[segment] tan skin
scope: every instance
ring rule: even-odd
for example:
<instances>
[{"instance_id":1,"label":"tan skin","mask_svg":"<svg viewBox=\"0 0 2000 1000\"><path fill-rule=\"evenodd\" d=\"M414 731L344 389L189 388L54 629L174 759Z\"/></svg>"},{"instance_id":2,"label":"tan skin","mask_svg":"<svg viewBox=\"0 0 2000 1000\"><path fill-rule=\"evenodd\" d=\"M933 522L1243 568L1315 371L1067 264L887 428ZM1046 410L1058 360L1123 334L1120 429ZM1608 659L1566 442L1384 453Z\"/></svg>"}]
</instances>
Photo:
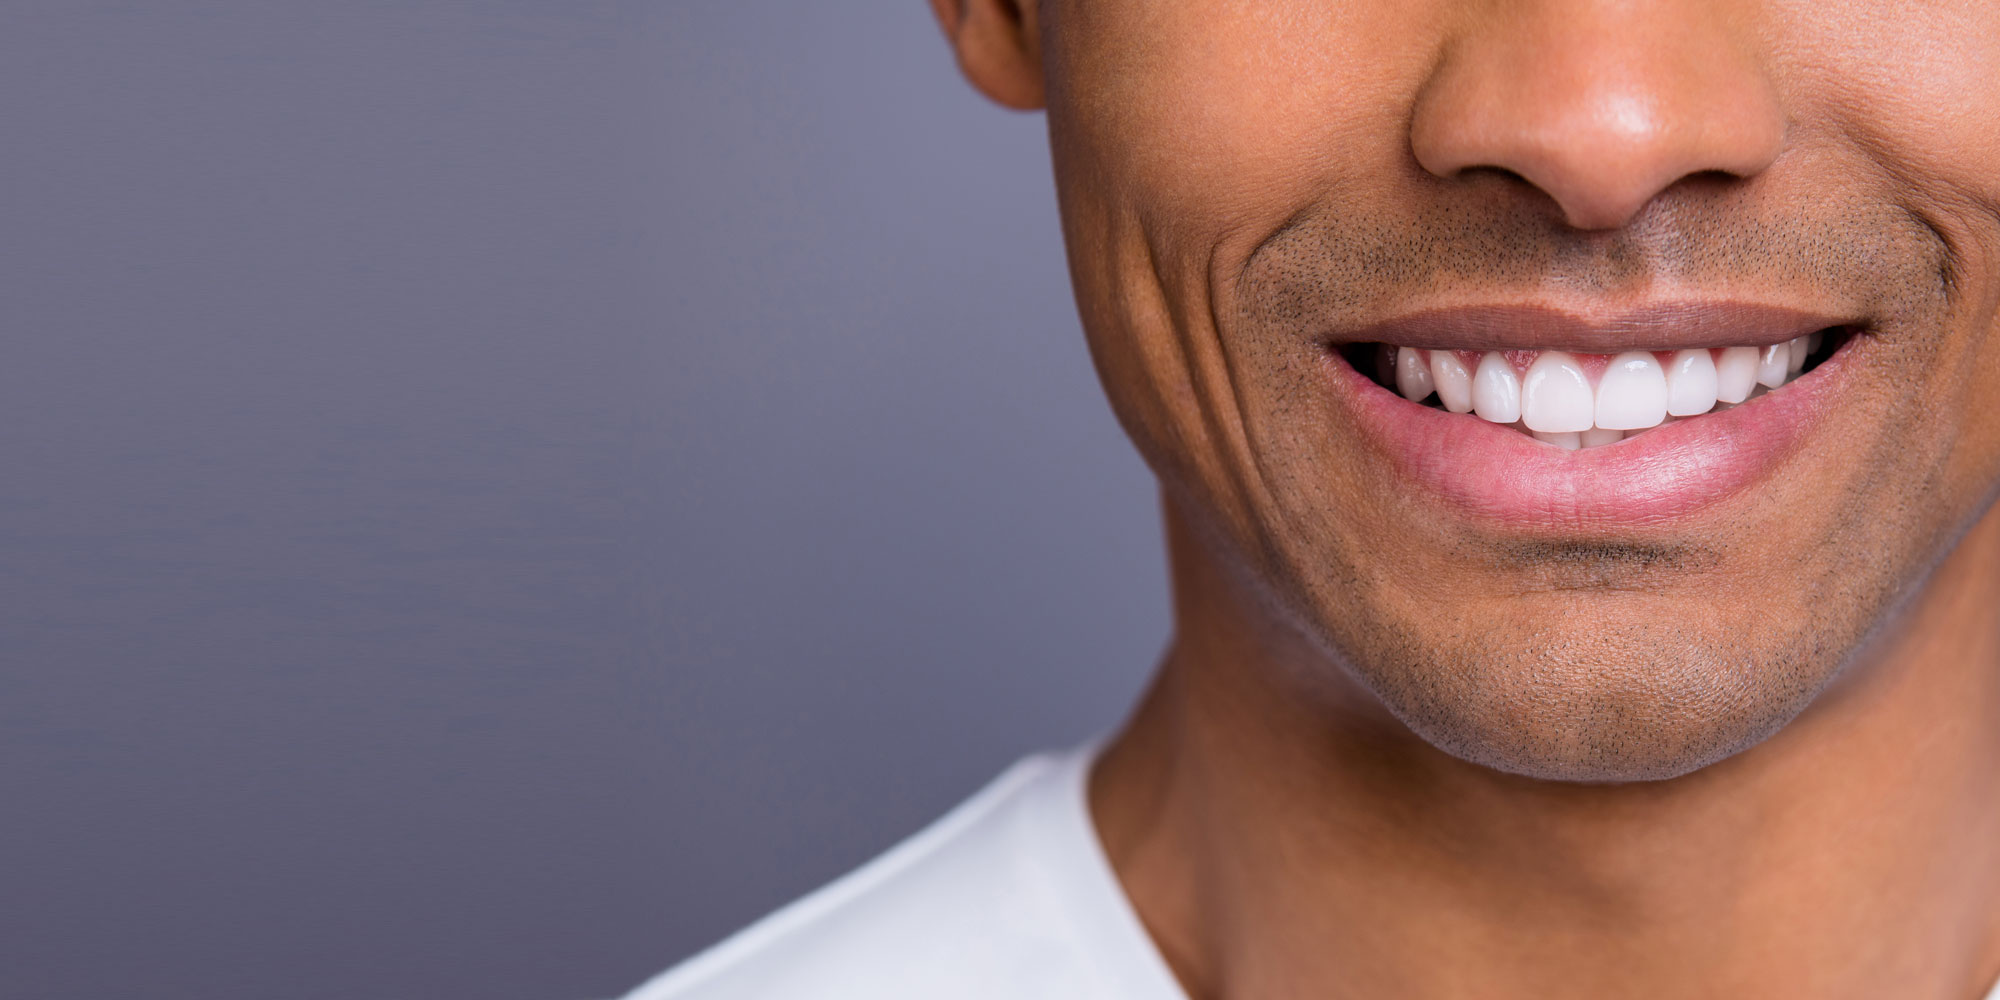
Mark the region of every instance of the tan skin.
<instances>
[{"instance_id":1,"label":"tan skin","mask_svg":"<svg viewBox=\"0 0 2000 1000\"><path fill-rule=\"evenodd\" d=\"M1085 330L1114 409L1163 484L1177 628L1154 687L1092 775L1092 810L1121 882L1188 993L1195 998L1884 997L1969 1000L2000 978L2000 517L1990 515L2000 464L2000 3L1961 0L932 0L968 78L1002 105L1047 109L1067 242ZM1861 319L1849 386L1771 477L1688 515L1604 530L1514 527L1466 515L1399 476L1328 400L1317 332L1352 327L1414 301L1638 301L1667 289L1798 305Z\"/></svg>"}]
</instances>

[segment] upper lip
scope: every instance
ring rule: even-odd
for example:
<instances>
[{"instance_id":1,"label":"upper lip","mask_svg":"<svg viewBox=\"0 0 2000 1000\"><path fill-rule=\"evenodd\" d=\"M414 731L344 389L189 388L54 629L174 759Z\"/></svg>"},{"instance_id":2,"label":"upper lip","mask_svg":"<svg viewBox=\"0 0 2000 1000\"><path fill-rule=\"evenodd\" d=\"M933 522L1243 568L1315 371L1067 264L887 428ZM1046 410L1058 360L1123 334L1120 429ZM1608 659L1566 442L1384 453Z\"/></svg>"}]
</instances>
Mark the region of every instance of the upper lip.
<instances>
[{"instance_id":1,"label":"upper lip","mask_svg":"<svg viewBox=\"0 0 2000 1000\"><path fill-rule=\"evenodd\" d=\"M1536 304L1496 304L1424 309L1408 312L1334 336L1332 343L1378 342L1414 348L1454 350L1563 350L1586 353L1776 344L1820 330L1859 325L1860 320L1795 308L1737 301L1667 301L1615 312L1585 313Z\"/></svg>"}]
</instances>

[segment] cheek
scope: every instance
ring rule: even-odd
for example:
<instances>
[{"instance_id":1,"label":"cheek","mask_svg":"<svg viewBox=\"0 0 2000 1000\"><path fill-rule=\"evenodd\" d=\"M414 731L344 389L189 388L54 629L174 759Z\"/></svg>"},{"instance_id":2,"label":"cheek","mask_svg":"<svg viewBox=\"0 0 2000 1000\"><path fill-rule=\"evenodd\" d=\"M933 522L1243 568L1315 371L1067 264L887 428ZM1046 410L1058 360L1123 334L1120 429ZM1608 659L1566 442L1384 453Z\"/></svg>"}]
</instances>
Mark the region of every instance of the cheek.
<instances>
[{"instance_id":1,"label":"cheek","mask_svg":"<svg viewBox=\"0 0 2000 1000\"><path fill-rule=\"evenodd\" d=\"M1318 0L1096 0L1053 7L1048 39L1050 131L1074 285L1101 378L1120 421L1161 478L1203 495L1207 505L1239 525L1254 520L1242 482L1245 463L1227 354L1210 309L1227 307L1215 278L1235 271L1253 247L1299 210L1343 189L1355 193L1408 155L1401 110L1426 60L1414 49L1400 52L1380 39L1420 39L1427 32L1410 30L1408 0L1371 0L1334 4Z\"/></svg>"},{"instance_id":2,"label":"cheek","mask_svg":"<svg viewBox=\"0 0 2000 1000\"><path fill-rule=\"evenodd\" d=\"M1931 3L1885 2L1828 4L1813 0L1780 13L1790 27L1784 71L1794 78L1795 104L1809 124L1827 124L1857 140L1928 195L1947 203L1978 204L1989 212L2000 202L2000 4L1989 0L1949 0Z\"/></svg>"},{"instance_id":3,"label":"cheek","mask_svg":"<svg viewBox=\"0 0 2000 1000\"><path fill-rule=\"evenodd\" d=\"M1155 241L1203 252L1242 228L1276 228L1294 210L1335 186L1404 167L1406 110L1438 33L1422 26L1430 4L1407 2L1326 3L1322 0L1181 0L1113 0L1063 7L1052 53L1051 128L1058 151L1088 166L1101 194L1132 214Z\"/></svg>"},{"instance_id":4,"label":"cheek","mask_svg":"<svg viewBox=\"0 0 2000 1000\"><path fill-rule=\"evenodd\" d=\"M1901 185L1900 202L1935 226L1951 247L1953 268L1952 341L1939 347L1929 379L1936 413L1921 416L1948 455L1955 485L1974 500L1991 492L2000 470L2000 409L1989 405L2000 385L2000 215L2000 4L1990 0L1932 0L1921 2L1790 0L1772 16L1787 27L1779 64L1790 86L1795 128L1809 144L1817 133L1858 146Z\"/></svg>"}]
</instances>

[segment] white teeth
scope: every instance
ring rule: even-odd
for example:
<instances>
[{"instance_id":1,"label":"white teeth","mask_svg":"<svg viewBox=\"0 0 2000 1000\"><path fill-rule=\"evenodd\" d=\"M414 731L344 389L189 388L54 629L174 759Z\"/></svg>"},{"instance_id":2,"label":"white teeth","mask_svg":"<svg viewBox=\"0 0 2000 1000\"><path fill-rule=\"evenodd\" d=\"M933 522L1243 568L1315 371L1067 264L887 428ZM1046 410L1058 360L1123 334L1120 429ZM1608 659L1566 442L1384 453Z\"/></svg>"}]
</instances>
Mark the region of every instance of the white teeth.
<instances>
[{"instance_id":1,"label":"white teeth","mask_svg":"<svg viewBox=\"0 0 2000 1000\"><path fill-rule=\"evenodd\" d=\"M1435 392L1440 406L1453 413L1471 412L1489 422L1511 426L1553 446L1570 450L1605 446L1660 425L1732 407L1788 383L1822 347L1822 334L1814 333L1773 345L1683 349L1672 352L1663 363L1654 351L1630 350L1609 358L1594 385L1579 357L1563 351L1536 352L1524 376L1516 372L1508 352L1484 351L1470 373L1458 352L1378 346L1374 356L1380 377L1411 401L1424 402Z\"/></svg>"},{"instance_id":2,"label":"white teeth","mask_svg":"<svg viewBox=\"0 0 2000 1000\"><path fill-rule=\"evenodd\" d=\"M1430 373L1442 405L1450 412L1459 413L1469 412L1474 408L1473 397L1472 376L1451 351L1433 349L1430 353Z\"/></svg>"},{"instance_id":3,"label":"white teeth","mask_svg":"<svg viewBox=\"0 0 2000 1000\"><path fill-rule=\"evenodd\" d=\"M1579 362L1570 353L1548 350L1537 357L1522 380L1521 393L1521 419L1530 430L1549 432L1579 432L1593 426L1595 405L1591 386Z\"/></svg>"},{"instance_id":4,"label":"white teeth","mask_svg":"<svg viewBox=\"0 0 2000 1000\"><path fill-rule=\"evenodd\" d=\"M1399 350L1395 366L1396 382L1399 392L1411 401L1420 401L1429 396L1433 389L1432 378L1428 366L1419 350L1405 347Z\"/></svg>"},{"instance_id":5,"label":"white teeth","mask_svg":"<svg viewBox=\"0 0 2000 1000\"><path fill-rule=\"evenodd\" d=\"M1710 352L1706 349L1690 349L1676 352L1670 359L1665 372L1667 391L1667 414L1674 416L1691 416L1705 413L1714 407L1718 399L1718 373Z\"/></svg>"},{"instance_id":6,"label":"white teeth","mask_svg":"<svg viewBox=\"0 0 2000 1000\"><path fill-rule=\"evenodd\" d=\"M1741 346L1724 349L1717 363L1717 397L1720 402L1734 404L1747 400L1756 385L1759 366L1759 350L1753 347Z\"/></svg>"},{"instance_id":7,"label":"white teeth","mask_svg":"<svg viewBox=\"0 0 2000 1000\"><path fill-rule=\"evenodd\" d=\"M1658 425L1667 415L1668 389L1662 370L1650 352L1636 351L1619 354L1610 361L1599 380L1595 410L1595 427L1622 430L1649 428Z\"/></svg>"},{"instance_id":8,"label":"white teeth","mask_svg":"<svg viewBox=\"0 0 2000 1000\"><path fill-rule=\"evenodd\" d=\"M1776 388L1782 385L1787 378L1790 355L1788 342L1765 346L1760 350L1757 373L1757 382L1770 388Z\"/></svg>"},{"instance_id":9,"label":"white teeth","mask_svg":"<svg viewBox=\"0 0 2000 1000\"><path fill-rule=\"evenodd\" d=\"M1521 418L1521 387L1513 368L1500 352L1488 352L1483 355L1473 376L1472 395L1473 408L1477 416L1490 422L1504 424L1512 423Z\"/></svg>"}]
</instances>

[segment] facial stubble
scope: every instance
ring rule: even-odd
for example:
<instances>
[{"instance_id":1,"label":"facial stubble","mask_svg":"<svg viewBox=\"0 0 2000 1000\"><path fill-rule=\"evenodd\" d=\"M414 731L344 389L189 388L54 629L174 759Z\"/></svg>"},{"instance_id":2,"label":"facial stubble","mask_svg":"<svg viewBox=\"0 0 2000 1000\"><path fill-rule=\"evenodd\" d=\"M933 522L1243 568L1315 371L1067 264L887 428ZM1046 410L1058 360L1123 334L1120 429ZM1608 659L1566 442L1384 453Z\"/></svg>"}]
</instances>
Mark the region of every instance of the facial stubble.
<instances>
[{"instance_id":1,"label":"facial stubble","mask_svg":"<svg viewBox=\"0 0 2000 1000\"><path fill-rule=\"evenodd\" d=\"M1791 288L1864 289L1875 370L1921 374L1949 353L1950 257L1933 230L1886 204L1827 220L1749 221L1743 206L1694 194L1618 236L1567 233L1545 217L1504 207L1443 211L1417 226L1356 224L1346 213L1296 215L1249 256L1239 280L1235 353L1248 370L1271 358L1270 417L1251 424L1280 429L1252 442L1271 505L1250 528L1262 535L1237 549L1285 622L1322 653L1318 666L1289 666L1301 698L1339 688L1314 682L1312 670L1340 669L1414 733L1451 755L1503 771L1564 782L1672 779L1752 748L1804 712L1905 602L1977 513L1978 503L1953 494L1943 468L1949 448L1916 385L1899 391L1876 379L1871 398L1846 401L1900 432L1866 437L1848 475L1825 482L1772 484L1772 496L1745 499L1687 532L1525 537L1461 530L1416 514L1369 521L1344 502L1355 493L1311 481L1332 471L1296 444L1301 429L1323 421L1312 362L1296 355L1318 332L1360 325L1384 304L1450 286L1505 288L1538 283L1611 295L1667 278L1699 287L1711 276ZM1410 583L1384 571L1387 547L1374 531L1421 538L1429 565L1462 567L1464 580ZM1770 547L1761 529L1787 492L1825 527L1821 537Z\"/></svg>"}]
</instances>

